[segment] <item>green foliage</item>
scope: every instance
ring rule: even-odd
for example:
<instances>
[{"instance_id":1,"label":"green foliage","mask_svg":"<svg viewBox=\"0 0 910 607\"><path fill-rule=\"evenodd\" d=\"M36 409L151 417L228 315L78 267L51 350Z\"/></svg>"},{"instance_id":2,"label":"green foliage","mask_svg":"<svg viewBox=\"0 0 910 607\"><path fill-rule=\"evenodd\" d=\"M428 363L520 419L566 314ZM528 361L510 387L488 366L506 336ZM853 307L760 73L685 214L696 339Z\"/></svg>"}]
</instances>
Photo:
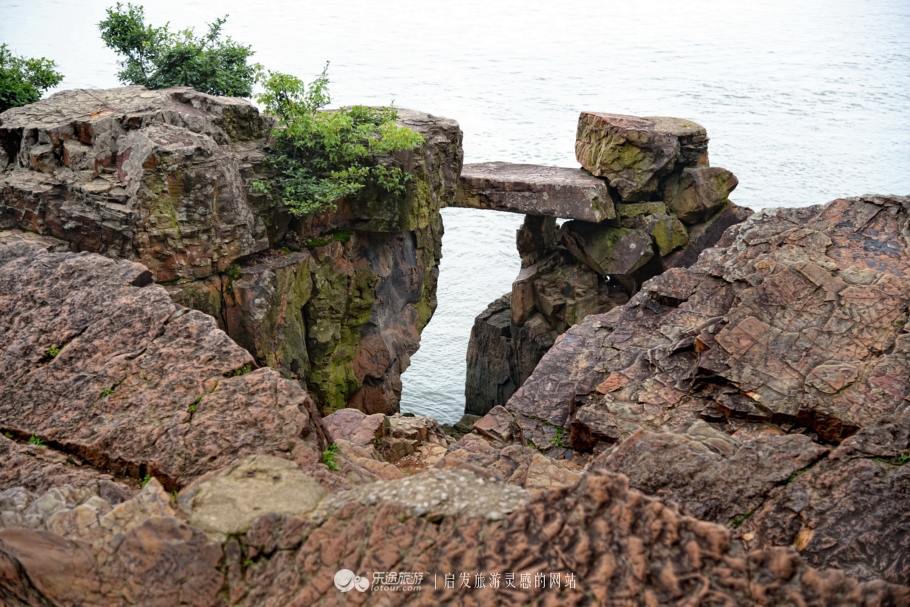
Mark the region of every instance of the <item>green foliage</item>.
<instances>
[{"instance_id":1,"label":"green foliage","mask_svg":"<svg viewBox=\"0 0 910 607\"><path fill-rule=\"evenodd\" d=\"M222 28L228 16L214 21L205 35L197 37L191 28L171 33L168 23L158 28L146 23L143 6L128 4L124 7L119 1L113 8L106 9L107 18L98 24L103 42L123 58L119 63L121 69L117 74L121 83L143 85L150 89L158 89L176 86L189 86L200 92L223 96L250 97L257 72L262 69L260 65L247 63L254 53L250 47L236 43L229 37L222 39Z\"/></svg>"},{"instance_id":2,"label":"green foliage","mask_svg":"<svg viewBox=\"0 0 910 607\"><path fill-rule=\"evenodd\" d=\"M55 71L56 63L45 58L31 59L14 55L5 43L0 48L0 113L12 108L37 102L45 91L60 83L63 79L63 75Z\"/></svg>"},{"instance_id":3,"label":"green foliage","mask_svg":"<svg viewBox=\"0 0 910 607\"><path fill-rule=\"evenodd\" d=\"M242 276L242 270L239 264L234 263L230 266L226 273L228 277L231 281L235 281L239 280Z\"/></svg>"},{"instance_id":4,"label":"green foliage","mask_svg":"<svg viewBox=\"0 0 910 607\"><path fill-rule=\"evenodd\" d=\"M753 512L748 512L750 513L743 514L733 518L729 523L730 527L734 529L739 528L742 524L752 516Z\"/></svg>"},{"instance_id":5,"label":"green foliage","mask_svg":"<svg viewBox=\"0 0 910 607\"><path fill-rule=\"evenodd\" d=\"M250 373L252 369L251 365L247 364L240 368L229 372L225 374L226 377L230 377L241 376Z\"/></svg>"},{"instance_id":6,"label":"green foliage","mask_svg":"<svg viewBox=\"0 0 910 607\"><path fill-rule=\"evenodd\" d=\"M39 446L45 446L45 443L39 438L34 434L32 434L28 440L28 444Z\"/></svg>"},{"instance_id":7,"label":"green foliage","mask_svg":"<svg viewBox=\"0 0 910 607\"><path fill-rule=\"evenodd\" d=\"M3 432L4 436L9 439L13 439L14 438L12 434L9 432Z\"/></svg>"},{"instance_id":8,"label":"green foliage","mask_svg":"<svg viewBox=\"0 0 910 607\"><path fill-rule=\"evenodd\" d=\"M102 390L100 394L100 398L102 398L115 392L114 388L107 388L103 390Z\"/></svg>"},{"instance_id":9,"label":"green foliage","mask_svg":"<svg viewBox=\"0 0 910 607\"><path fill-rule=\"evenodd\" d=\"M889 460L879 457L871 458L875 461L888 464L892 466L902 466L910 462L910 449L905 450L898 454L897 458L893 460Z\"/></svg>"},{"instance_id":10,"label":"green foliage","mask_svg":"<svg viewBox=\"0 0 910 607\"><path fill-rule=\"evenodd\" d=\"M141 480L140 483L140 487L144 488L152 478L150 474L146 474Z\"/></svg>"},{"instance_id":11,"label":"green foliage","mask_svg":"<svg viewBox=\"0 0 910 607\"><path fill-rule=\"evenodd\" d=\"M569 445L564 442L564 429L558 426L554 426L556 432L556 436L550 439L550 444L554 446L569 449Z\"/></svg>"},{"instance_id":12,"label":"green foliage","mask_svg":"<svg viewBox=\"0 0 910 607\"><path fill-rule=\"evenodd\" d=\"M55 358L60 352L60 348L54 347L52 347L45 350L45 354L49 357L51 358Z\"/></svg>"},{"instance_id":13,"label":"green foliage","mask_svg":"<svg viewBox=\"0 0 910 607\"><path fill-rule=\"evenodd\" d=\"M201 401L203 397L204 396L200 395L194 401L188 408L188 413L193 414L197 409L198 405Z\"/></svg>"},{"instance_id":14,"label":"green foliage","mask_svg":"<svg viewBox=\"0 0 910 607\"><path fill-rule=\"evenodd\" d=\"M274 132L271 162L277 176L274 184L264 181L255 182L252 187L257 191L271 194L285 205L292 214L301 216L335 208L336 201L355 195L366 187L375 186L393 195L404 195L407 181L412 177L397 167L387 167L376 160L395 151L411 149L425 141L420 134L395 124L397 113L392 107L374 108L354 106L331 111L320 111L330 103L327 63L321 74L309 85L291 75L274 72L259 75L259 81L265 91L255 99L264 105L266 112L279 119L279 128Z\"/></svg>"},{"instance_id":15,"label":"green foliage","mask_svg":"<svg viewBox=\"0 0 910 607\"><path fill-rule=\"evenodd\" d=\"M338 450L337 444L333 443L325 449L322 455L322 463L326 465L330 470L337 471L341 469L335 459L335 456Z\"/></svg>"}]
</instances>

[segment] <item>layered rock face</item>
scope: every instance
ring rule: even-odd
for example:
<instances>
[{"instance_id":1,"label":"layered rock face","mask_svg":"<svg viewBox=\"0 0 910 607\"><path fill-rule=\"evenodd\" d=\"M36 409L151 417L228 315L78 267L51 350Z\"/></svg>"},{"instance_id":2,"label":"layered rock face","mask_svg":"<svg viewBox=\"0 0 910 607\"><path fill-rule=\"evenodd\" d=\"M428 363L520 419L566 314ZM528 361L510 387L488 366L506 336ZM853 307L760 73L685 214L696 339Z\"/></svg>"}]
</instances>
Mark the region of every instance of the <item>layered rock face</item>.
<instances>
[{"instance_id":1,"label":"layered rock face","mask_svg":"<svg viewBox=\"0 0 910 607\"><path fill-rule=\"evenodd\" d=\"M399 110L399 123L425 135L425 145L377 161L406 170L412 176L405 195L392 196L379 191L365 191L355 199L339 201L338 209L299 221L250 186L254 180L269 179L268 135L273 123L247 101L203 95L186 88L148 91L139 86L118 89L66 91L36 104L7 111L0 118L0 230L26 230L62 240L72 249L142 262L178 303L209 314L260 363L305 383L325 410L354 406L370 412L396 412L401 391L400 377L418 346L420 333L434 312L443 226L438 210L453 201L462 161L461 132L454 121L410 110Z\"/></svg>"},{"instance_id":2,"label":"layered rock face","mask_svg":"<svg viewBox=\"0 0 910 607\"><path fill-rule=\"evenodd\" d=\"M576 154L584 170L491 163L464 166L457 199L457 205L527 213L516 239L523 268L508 295L492 303L475 321L467 354L466 413L483 415L493 407L505 404L531 373L559 335L591 314L603 313L626 302L645 280L666 270L691 265L702 251L714 245L728 227L744 220L752 212L734 205L727 197L739 182L727 169L707 166L707 130L693 122L674 118L649 118L582 112L578 125ZM556 218L570 219L557 230Z\"/></svg>"},{"instance_id":3,"label":"layered rock face","mask_svg":"<svg viewBox=\"0 0 910 607\"><path fill-rule=\"evenodd\" d=\"M728 230L716 248L708 249L689 269L673 269L647 282L627 305L588 318L562 336L507 405L526 437L541 446L561 436L576 450L601 452L593 466L628 475L634 488L677 501L690 515L730 525L749 546L794 546L814 566L837 566L860 578L880 577L901 584L910 580L910 506L906 500L910 454L910 353L906 321L910 304L910 243L905 236L910 217L910 197L866 197L837 200L823 206L765 211Z\"/></svg>"},{"instance_id":4,"label":"layered rock face","mask_svg":"<svg viewBox=\"0 0 910 607\"><path fill-rule=\"evenodd\" d=\"M298 384L267 368L253 370L254 359L217 327L213 318L174 304L164 289L151 283L150 271L138 263L87 254L48 253L36 245L22 243L0 247L0 426L9 437L46 444L67 455L75 471L80 466L134 479L153 474L170 490L181 488L194 478L251 453L274 453L303 462L325 447L328 439L313 401ZM21 465L3 471L15 483L36 492L46 486L31 471L37 467L23 452Z\"/></svg>"}]
</instances>

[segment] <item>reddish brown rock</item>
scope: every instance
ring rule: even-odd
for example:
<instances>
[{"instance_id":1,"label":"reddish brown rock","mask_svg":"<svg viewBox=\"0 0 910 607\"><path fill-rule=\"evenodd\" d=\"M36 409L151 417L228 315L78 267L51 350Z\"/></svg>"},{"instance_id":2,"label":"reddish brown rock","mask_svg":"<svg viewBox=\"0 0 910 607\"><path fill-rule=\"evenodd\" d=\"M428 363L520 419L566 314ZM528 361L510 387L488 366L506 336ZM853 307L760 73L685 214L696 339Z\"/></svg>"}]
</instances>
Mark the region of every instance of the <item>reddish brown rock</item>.
<instances>
[{"instance_id":1,"label":"reddish brown rock","mask_svg":"<svg viewBox=\"0 0 910 607\"><path fill-rule=\"evenodd\" d=\"M592 222L598 222L616 217L611 196L604 181L581 170L577 169L497 162L464 165L462 170L456 200L454 206L514 212L529 215L576 219Z\"/></svg>"},{"instance_id":2,"label":"reddish brown rock","mask_svg":"<svg viewBox=\"0 0 910 607\"><path fill-rule=\"evenodd\" d=\"M15 159L0 176L0 228L19 228L68 240L74 250L95 252L140 261L161 281L202 277L227 269L235 259L268 247L265 226L248 198L244 172L257 152L255 140L260 147L271 125L249 101L205 95L184 87L152 91L136 86L105 90L79 90L60 92L38 103L7 111L0 118L0 139L9 156Z\"/></svg>"},{"instance_id":3,"label":"reddish brown rock","mask_svg":"<svg viewBox=\"0 0 910 607\"><path fill-rule=\"evenodd\" d=\"M604 176L619 193L623 201L649 200L657 191L661 177L670 173L678 161L685 166L707 163L707 134L704 128L693 122L675 118L652 117L648 118L593 112L582 112L579 118L576 140L576 157L582 166L596 176Z\"/></svg>"},{"instance_id":4,"label":"reddish brown rock","mask_svg":"<svg viewBox=\"0 0 910 607\"><path fill-rule=\"evenodd\" d=\"M881 579L900 584L910 584L910 483L910 415L905 412L866 427L835 449L828 458L790 478L788 482L772 490L759 508L745 512L751 515L737 531L738 537L749 538L748 545L754 547L789 545L795 548L806 562L816 567L836 567L859 579Z\"/></svg>"},{"instance_id":5,"label":"reddish brown rock","mask_svg":"<svg viewBox=\"0 0 910 607\"><path fill-rule=\"evenodd\" d=\"M520 428L512 415L503 406L497 406L474 424L473 431L491 441L494 446L503 447L515 443L521 445L525 444Z\"/></svg>"},{"instance_id":6,"label":"reddish brown rock","mask_svg":"<svg viewBox=\"0 0 910 607\"><path fill-rule=\"evenodd\" d=\"M324 418L324 422L331 435L333 440L345 440L356 445L365 445L372 444L390 435L390 426L387 416L380 414L366 415L357 409L342 409Z\"/></svg>"},{"instance_id":7,"label":"reddish brown rock","mask_svg":"<svg viewBox=\"0 0 910 607\"><path fill-rule=\"evenodd\" d=\"M251 453L272 453L293 459L325 447L326 439L313 402L297 384L283 379L271 368L252 372L253 358L218 329L211 317L176 306L161 287L149 285L149 271L139 264L92 255L54 254L28 244L0 247L0 390L0 428L26 440L30 435L99 469L139 478L151 473L170 489L181 487L193 478Z\"/></svg>"},{"instance_id":8,"label":"reddish brown rock","mask_svg":"<svg viewBox=\"0 0 910 607\"><path fill-rule=\"evenodd\" d=\"M245 533L213 542L199 529L168 514L132 516L112 540L105 536L89 541L33 530L0 530L0 595L21 604L39 604L43 600L99 605L151 604L152 595L165 604L252 606L266 604L298 605L359 603L376 604L392 599L400 605L522 605L534 602L544 605L650 605L709 598L719 604L798 604L810 606L906 606L910 600L910 589L880 582L859 583L836 570L817 570L807 566L795 552L780 548L747 552L722 527L684 516L672 508L630 489L624 477L594 471L572 487L530 494L519 488L484 480L467 471L435 471L396 481L354 489L324 499L309 518L265 512ZM348 569L379 585L399 586L390 582L389 572L421 572L420 588L396 592L370 588L353 595L340 593L332 582L339 569ZM448 574L468 584L448 588L438 582ZM179 497L186 504L189 489Z\"/></svg>"}]
</instances>

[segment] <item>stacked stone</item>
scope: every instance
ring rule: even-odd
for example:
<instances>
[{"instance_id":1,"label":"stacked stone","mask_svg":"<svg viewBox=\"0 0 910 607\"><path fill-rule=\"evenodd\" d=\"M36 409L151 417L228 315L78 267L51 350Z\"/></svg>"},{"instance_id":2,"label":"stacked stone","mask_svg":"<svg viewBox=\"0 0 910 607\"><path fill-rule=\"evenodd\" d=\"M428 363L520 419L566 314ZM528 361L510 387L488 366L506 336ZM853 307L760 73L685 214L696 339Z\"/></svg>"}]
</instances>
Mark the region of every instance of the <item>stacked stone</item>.
<instances>
[{"instance_id":1,"label":"stacked stone","mask_svg":"<svg viewBox=\"0 0 910 607\"><path fill-rule=\"evenodd\" d=\"M576 155L582 170L495 162L464 166L456 200L458 206L526 213L525 221L516 237L523 268L510 293L494 302L475 321L467 354L466 413L481 415L503 403L521 386L558 336L590 314L603 313L626 302L645 280L674 267L686 267L694 263L701 251L714 245L727 227L745 220L751 212L732 203L728 196L739 182L729 170L708 166L708 138L705 128L689 120L660 117L645 118L582 111L577 130ZM570 219L557 229L556 218Z\"/></svg>"}]
</instances>

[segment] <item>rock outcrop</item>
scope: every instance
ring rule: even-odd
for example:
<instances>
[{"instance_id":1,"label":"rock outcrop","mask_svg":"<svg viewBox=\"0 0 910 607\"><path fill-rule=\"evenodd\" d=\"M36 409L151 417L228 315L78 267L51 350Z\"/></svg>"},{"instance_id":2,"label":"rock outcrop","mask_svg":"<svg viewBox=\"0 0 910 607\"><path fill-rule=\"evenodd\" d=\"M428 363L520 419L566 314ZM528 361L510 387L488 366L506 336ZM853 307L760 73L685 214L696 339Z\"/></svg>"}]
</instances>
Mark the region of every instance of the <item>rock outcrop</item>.
<instances>
[{"instance_id":1,"label":"rock outcrop","mask_svg":"<svg viewBox=\"0 0 910 607\"><path fill-rule=\"evenodd\" d=\"M616 217L613 200L604 181L577 169L497 162L464 165L458 185L458 194L454 206L505 211L540 216L577 219L592 222L598 222Z\"/></svg>"},{"instance_id":2,"label":"rock outcrop","mask_svg":"<svg viewBox=\"0 0 910 607\"><path fill-rule=\"evenodd\" d=\"M516 239L523 266L510 294L494 302L475 319L467 354L465 413L483 415L493 407L505 404L531 373L557 337L589 315L603 313L626 302L646 280L666 270L691 265L702 251L715 245L725 229L746 219L752 212L732 204L728 197L739 181L726 169L707 166L707 132L694 122L672 118L647 118L582 112L579 123L576 149L578 160L587 171L495 163L466 166L459 184L459 205L528 213ZM594 205L593 201L610 200L609 210ZM570 219L557 230L555 217Z\"/></svg>"},{"instance_id":3,"label":"rock outcrop","mask_svg":"<svg viewBox=\"0 0 910 607\"><path fill-rule=\"evenodd\" d=\"M437 471L328 496L280 459L252 456L181 491L174 506L157 481L151 481L138 496L115 507L101 499L56 513L56 530L0 529L0 595L8 605L72 604L104 607L131 604L251 605L276 604L299 605L395 602L402 605L474 604L645 605L709 600L728 604L799 604L815 606L868 606L907 605L910 589L878 582L858 583L837 570L814 570L788 549L745 551L723 527L686 517L670 507L630 489L624 476L592 472L574 487L537 493L482 479L468 471ZM340 570L348 570L364 581L352 595L348 579L339 580ZM248 512L258 502L270 510L252 518ZM222 508L224 495L237 507Z\"/></svg>"},{"instance_id":4,"label":"rock outcrop","mask_svg":"<svg viewBox=\"0 0 910 607\"><path fill-rule=\"evenodd\" d=\"M765 211L728 230L716 247L704 252L692 268L671 270L647 282L628 304L601 315L592 315L562 336L507 404L526 437L540 446L564 432L574 449L602 451L594 466L628 475L634 488L677 501L688 514L732 526L754 546L796 546L814 566L837 566L862 579L878 577L899 583L910 581L910 569L904 556L910 535L906 461L910 458L910 391L907 316L910 311L910 244L905 233L910 222L910 197L865 197L837 200L823 206Z\"/></svg>"},{"instance_id":5,"label":"rock outcrop","mask_svg":"<svg viewBox=\"0 0 910 607\"><path fill-rule=\"evenodd\" d=\"M304 382L325 411L352 405L369 412L397 412L402 376L419 344L419 334L433 314L443 227L438 210L453 202L462 161L461 132L454 121L411 110L399 110L399 123L424 135L425 144L377 161L404 169L412 177L403 196L368 190L352 199L339 201L336 210L296 220L284 208L250 186L253 181L270 179L268 136L273 123L247 101L209 96L184 88L147 91L142 86L115 89L66 91L29 106L6 111L0 118L0 230L26 230L67 243L69 249L142 262L178 303L212 315L226 332L253 355L257 363Z\"/></svg>"},{"instance_id":6,"label":"rock outcrop","mask_svg":"<svg viewBox=\"0 0 910 607\"><path fill-rule=\"evenodd\" d=\"M151 283L151 272L138 263L90 254L48 253L37 245L22 243L0 247L0 430L19 440L45 444L67 455L73 463L139 480L148 474L156 477L170 490L178 489L203 474L254 453L273 453L303 462L326 447L327 437L314 402L298 384L267 368L255 369L254 358L218 329L213 318L174 304L164 289ZM28 472L20 469L18 482L34 491L44 488L39 478L27 483Z\"/></svg>"}]
</instances>

